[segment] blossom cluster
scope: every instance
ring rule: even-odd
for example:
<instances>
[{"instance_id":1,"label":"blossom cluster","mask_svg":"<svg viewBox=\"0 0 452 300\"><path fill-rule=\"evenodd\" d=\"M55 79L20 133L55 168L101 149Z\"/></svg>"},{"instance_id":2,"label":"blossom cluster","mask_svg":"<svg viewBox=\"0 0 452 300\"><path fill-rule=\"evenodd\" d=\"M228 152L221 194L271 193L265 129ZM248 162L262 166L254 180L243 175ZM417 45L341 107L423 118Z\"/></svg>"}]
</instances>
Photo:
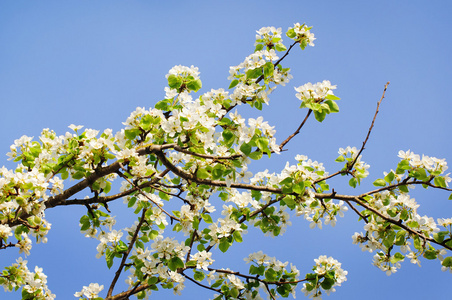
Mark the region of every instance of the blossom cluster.
<instances>
[{"instance_id":1,"label":"blossom cluster","mask_svg":"<svg viewBox=\"0 0 452 300\"><path fill-rule=\"evenodd\" d=\"M75 293L74 296L79 298L80 299L92 300L97 299L102 299L98 297L98 295L104 288L104 286L97 283L90 283L89 286L83 286L83 287L82 291L78 292Z\"/></svg>"},{"instance_id":2,"label":"blossom cluster","mask_svg":"<svg viewBox=\"0 0 452 300\"><path fill-rule=\"evenodd\" d=\"M55 295L51 293L47 285L47 276L43 273L43 269L36 266L33 272L28 269L27 265L27 261L19 257L15 263L5 269L0 277L0 284L4 287L5 291L12 291L22 287L22 293L23 299L50 300L55 299Z\"/></svg>"},{"instance_id":3,"label":"blossom cluster","mask_svg":"<svg viewBox=\"0 0 452 300\"><path fill-rule=\"evenodd\" d=\"M420 256L429 259L437 259L441 262L443 270L450 269L449 259L444 257L446 250L441 247L437 248L433 247L432 242L439 244L446 243L445 246L451 246L446 242L452 235L450 224L447 219L438 219L436 223L432 217L422 216L417 212L419 204L408 195L409 188L417 180L424 182L429 182L433 181L435 185L441 188L446 188L450 179L449 174L443 174L447 169L447 163L443 160L423 155L422 157L409 151L399 151L399 157L403 160L399 163L396 171L386 172L384 179L377 179L373 184L379 186L394 185L398 190L384 190L365 197L365 205L372 208L372 213L368 209L365 216L367 223L364 227L365 233L355 233L352 238L354 244L359 244L363 251L377 252L374 256L373 264L390 275L398 270L406 257L412 263L420 265ZM396 245L402 251L390 254L394 251ZM350 149L350 151L342 150L343 153L347 152L356 153L356 150ZM413 235L409 232L417 232L421 235ZM388 224L387 220L391 220L393 224ZM400 223L407 227L400 228ZM446 230L440 230L442 226Z\"/></svg>"},{"instance_id":4,"label":"blossom cluster","mask_svg":"<svg viewBox=\"0 0 452 300\"><path fill-rule=\"evenodd\" d=\"M141 281L145 278L151 278L154 283L160 281L165 283L165 288L172 288L175 294L180 294L185 287L184 283L185 279L180 273L176 272L178 268L183 268L185 260L189 247L170 238L164 238L159 235L153 241L151 245L151 250L139 248L135 248L130 259L134 262L134 267L130 268L131 274L126 281L130 286L134 286L137 281ZM210 264L210 257L211 253L203 255L194 255L199 261L201 265ZM150 295L151 290L145 290L144 294Z\"/></svg>"},{"instance_id":5,"label":"blossom cluster","mask_svg":"<svg viewBox=\"0 0 452 300\"><path fill-rule=\"evenodd\" d=\"M344 148L340 148L338 152L340 155L336 160L336 162L345 162L344 168L340 171L353 175L349 182L349 185L355 188L359 184L360 184L362 179L366 178L369 174L368 170L370 166L362 160L362 155L358 156L359 150L355 147L346 146L348 147Z\"/></svg>"},{"instance_id":6,"label":"blossom cluster","mask_svg":"<svg viewBox=\"0 0 452 300\"><path fill-rule=\"evenodd\" d=\"M256 32L256 40L255 44L256 48L256 51L261 50L265 47L268 50L275 48L278 51L286 51L286 48L282 42L281 33L282 35L282 29L271 26L272 27L263 27Z\"/></svg>"},{"instance_id":7,"label":"blossom cluster","mask_svg":"<svg viewBox=\"0 0 452 300\"><path fill-rule=\"evenodd\" d=\"M295 88L296 92L297 92L296 97L302 101L302 102L306 102L312 99L312 101L319 102L325 99L329 95L334 95L332 90L336 89L336 85L331 85L331 81L325 80L323 82L319 82L314 84L310 83L310 82L301 86Z\"/></svg>"},{"instance_id":8,"label":"blossom cluster","mask_svg":"<svg viewBox=\"0 0 452 300\"><path fill-rule=\"evenodd\" d=\"M293 27L289 27L289 28L286 34L288 37L300 43L300 45L301 49L305 49L307 45L311 46L315 46L314 45L313 41L317 38L315 38L313 33L309 30L313 28L308 26L304 24L295 23Z\"/></svg>"},{"instance_id":9,"label":"blossom cluster","mask_svg":"<svg viewBox=\"0 0 452 300\"><path fill-rule=\"evenodd\" d=\"M322 296L324 290L328 296L331 292L335 292L335 287L340 285L347 280L347 276L348 272L342 269L341 264L336 260L330 257L323 255L314 260L316 264L313 269L314 273L307 275L308 282L303 284L303 288L302 291L306 294L304 295L314 299L321 299L321 294Z\"/></svg>"}]
</instances>

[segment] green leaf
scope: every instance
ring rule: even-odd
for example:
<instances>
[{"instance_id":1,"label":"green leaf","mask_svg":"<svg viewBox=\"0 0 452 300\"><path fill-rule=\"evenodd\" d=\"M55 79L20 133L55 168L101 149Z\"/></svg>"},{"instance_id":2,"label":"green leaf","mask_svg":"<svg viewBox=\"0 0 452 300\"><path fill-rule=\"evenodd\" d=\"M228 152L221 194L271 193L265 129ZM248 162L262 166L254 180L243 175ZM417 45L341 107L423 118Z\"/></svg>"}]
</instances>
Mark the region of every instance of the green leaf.
<instances>
[{"instance_id":1,"label":"green leaf","mask_svg":"<svg viewBox=\"0 0 452 300\"><path fill-rule=\"evenodd\" d=\"M292 39L296 37L296 34L293 28L289 29L286 33L287 36Z\"/></svg>"},{"instance_id":2,"label":"green leaf","mask_svg":"<svg viewBox=\"0 0 452 300\"><path fill-rule=\"evenodd\" d=\"M345 161L345 157L341 155L338 157L337 157L335 161L338 162L344 162Z\"/></svg>"},{"instance_id":3,"label":"green leaf","mask_svg":"<svg viewBox=\"0 0 452 300\"><path fill-rule=\"evenodd\" d=\"M354 188L356 188L357 184L357 182L356 178L351 178L349 181L349 185Z\"/></svg>"},{"instance_id":4,"label":"green leaf","mask_svg":"<svg viewBox=\"0 0 452 300\"><path fill-rule=\"evenodd\" d=\"M422 248L421 242L419 237L418 236L414 236L413 240L413 244L416 249L421 250Z\"/></svg>"},{"instance_id":5,"label":"green leaf","mask_svg":"<svg viewBox=\"0 0 452 300\"><path fill-rule=\"evenodd\" d=\"M395 238L396 235L394 231L390 231L387 235L385 239L383 240L383 244L388 248L389 248L393 245Z\"/></svg>"},{"instance_id":6,"label":"green leaf","mask_svg":"<svg viewBox=\"0 0 452 300\"><path fill-rule=\"evenodd\" d=\"M339 100L342 99L334 95L330 94L329 94L324 98L327 100Z\"/></svg>"},{"instance_id":7,"label":"green leaf","mask_svg":"<svg viewBox=\"0 0 452 300\"><path fill-rule=\"evenodd\" d=\"M445 236L446 236L450 233L447 231L439 231L441 232L434 233L433 236L434 240L439 243L442 243L444 240Z\"/></svg>"},{"instance_id":8,"label":"green leaf","mask_svg":"<svg viewBox=\"0 0 452 300\"><path fill-rule=\"evenodd\" d=\"M439 187L443 188L447 188L447 187L444 177L440 176L438 176L434 178L434 184Z\"/></svg>"},{"instance_id":9,"label":"green leaf","mask_svg":"<svg viewBox=\"0 0 452 300\"><path fill-rule=\"evenodd\" d=\"M304 192L305 188L304 182L302 181L300 182L299 182L293 185L293 188L292 186L293 192L294 192L298 194L302 194Z\"/></svg>"},{"instance_id":10,"label":"green leaf","mask_svg":"<svg viewBox=\"0 0 452 300\"><path fill-rule=\"evenodd\" d=\"M213 221L210 215L208 214L201 214L202 219L207 223L213 223Z\"/></svg>"},{"instance_id":11,"label":"green leaf","mask_svg":"<svg viewBox=\"0 0 452 300\"><path fill-rule=\"evenodd\" d=\"M158 231L156 230L152 230L148 235L151 240L155 240L159 235Z\"/></svg>"},{"instance_id":12,"label":"green leaf","mask_svg":"<svg viewBox=\"0 0 452 300\"><path fill-rule=\"evenodd\" d=\"M234 88L239 82L240 81L236 79L232 81L229 86L229 89Z\"/></svg>"},{"instance_id":13,"label":"green leaf","mask_svg":"<svg viewBox=\"0 0 452 300\"><path fill-rule=\"evenodd\" d=\"M194 275L194 279L198 281L202 281L205 277L205 274L203 272L199 271L195 271Z\"/></svg>"},{"instance_id":14,"label":"green leaf","mask_svg":"<svg viewBox=\"0 0 452 300\"><path fill-rule=\"evenodd\" d=\"M169 108L171 104L171 103L170 99L165 99L160 101L155 104L155 108L163 111L167 111L171 108Z\"/></svg>"},{"instance_id":15,"label":"green leaf","mask_svg":"<svg viewBox=\"0 0 452 300\"><path fill-rule=\"evenodd\" d=\"M335 282L335 280L330 278L327 278L325 277L321 284L321 287L326 290L328 290L332 288Z\"/></svg>"},{"instance_id":16,"label":"green leaf","mask_svg":"<svg viewBox=\"0 0 452 300\"><path fill-rule=\"evenodd\" d=\"M222 133L223 138L226 145L231 146L235 139L235 136L233 132L229 130L224 130Z\"/></svg>"},{"instance_id":17,"label":"green leaf","mask_svg":"<svg viewBox=\"0 0 452 300\"><path fill-rule=\"evenodd\" d=\"M149 130L150 129L152 125L152 120L155 118L150 115L147 114L142 117L139 124L140 127L145 130Z\"/></svg>"},{"instance_id":18,"label":"green leaf","mask_svg":"<svg viewBox=\"0 0 452 300\"><path fill-rule=\"evenodd\" d=\"M115 248L115 250L119 253L121 253L127 251L128 247L123 241L119 241L119 243Z\"/></svg>"},{"instance_id":19,"label":"green leaf","mask_svg":"<svg viewBox=\"0 0 452 300\"><path fill-rule=\"evenodd\" d=\"M390 183L394 180L395 176L395 175L391 170L391 172L387 174L384 178L385 181L389 183Z\"/></svg>"},{"instance_id":20,"label":"green leaf","mask_svg":"<svg viewBox=\"0 0 452 300\"><path fill-rule=\"evenodd\" d=\"M66 180L69 176L69 174L66 168L64 168L60 171L61 177L62 180Z\"/></svg>"},{"instance_id":21,"label":"green leaf","mask_svg":"<svg viewBox=\"0 0 452 300\"><path fill-rule=\"evenodd\" d=\"M262 110L262 102L258 100L256 100L253 102L253 106L259 110Z\"/></svg>"},{"instance_id":22,"label":"green leaf","mask_svg":"<svg viewBox=\"0 0 452 300\"><path fill-rule=\"evenodd\" d=\"M206 169L202 168L197 170L196 176L201 179L205 179L210 177L210 175L207 171Z\"/></svg>"},{"instance_id":23,"label":"green leaf","mask_svg":"<svg viewBox=\"0 0 452 300\"><path fill-rule=\"evenodd\" d=\"M274 66L273 63L269 62L267 62L264 66L264 77L272 77L273 75L274 70Z\"/></svg>"},{"instance_id":24,"label":"green leaf","mask_svg":"<svg viewBox=\"0 0 452 300\"><path fill-rule=\"evenodd\" d=\"M250 153L249 156L250 158L254 160L258 160L262 158L263 153L261 151L257 150L255 151Z\"/></svg>"},{"instance_id":25,"label":"green leaf","mask_svg":"<svg viewBox=\"0 0 452 300\"><path fill-rule=\"evenodd\" d=\"M243 143L240 147L240 151L241 151L247 156L251 153L252 147L247 143Z\"/></svg>"},{"instance_id":26,"label":"green leaf","mask_svg":"<svg viewBox=\"0 0 452 300\"><path fill-rule=\"evenodd\" d=\"M197 230L199 229L199 222L200 222L198 218L199 217L194 217L193 220L193 228Z\"/></svg>"},{"instance_id":27,"label":"green leaf","mask_svg":"<svg viewBox=\"0 0 452 300\"><path fill-rule=\"evenodd\" d=\"M327 112L321 111L323 112L315 111L314 110L314 115L316 120L320 122L321 122L325 119L326 113Z\"/></svg>"},{"instance_id":28,"label":"green leaf","mask_svg":"<svg viewBox=\"0 0 452 300\"><path fill-rule=\"evenodd\" d=\"M282 193L285 194L291 194L293 191L292 187L294 186L291 184L288 185L283 185L281 188Z\"/></svg>"},{"instance_id":29,"label":"green leaf","mask_svg":"<svg viewBox=\"0 0 452 300\"><path fill-rule=\"evenodd\" d=\"M202 83L200 79L196 80L192 80L187 83L187 87L188 89L196 92L202 88Z\"/></svg>"},{"instance_id":30,"label":"green leaf","mask_svg":"<svg viewBox=\"0 0 452 300\"><path fill-rule=\"evenodd\" d=\"M107 194L110 192L111 188L111 182L107 181L106 180L106 184L103 190L104 193Z\"/></svg>"},{"instance_id":31,"label":"green leaf","mask_svg":"<svg viewBox=\"0 0 452 300\"><path fill-rule=\"evenodd\" d=\"M169 195L166 193L162 191L158 191L160 192L158 193L160 198L163 200L168 201L170 200L170 195Z\"/></svg>"},{"instance_id":32,"label":"green leaf","mask_svg":"<svg viewBox=\"0 0 452 300\"><path fill-rule=\"evenodd\" d=\"M113 264L113 260L115 256L115 252L111 251L108 249L107 249L105 257L106 259L107 267L110 269L111 268Z\"/></svg>"},{"instance_id":33,"label":"green leaf","mask_svg":"<svg viewBox=\"0 0 452 300\"><path fill-rule=\"evenodd\" d=\"M202 244L198 244L197 249L200 253L201 252L205 250L205 246Z\"/></svg>"},{"instance_id":34,"label":"green leaf","mask_svg":"<svg viewBox=\"0 0 452 300\"><path fill-rule=\"evenodd\" d=\"M398 252L391 258L390 262L393 263L393 264L403 260L404 258L404 256L400 253Z\"/></svg>"},{"instance_id":35,"label":"green leaf","mask_svg":"<svg viewBox=\"0 0 452 300\"><path fill-rule=\"evenodd\" d=\"M265 279L268 281L276 281L277 277L277 272L275 271L271 268L269 268L269 269L265 271Z\"/></svg>"},{"instance_id":36,"label":"green leaf","mask_svg":"<svg viewBox=\"0 0 452 300\"><path fill-rule=\"evenodd\" d=\"M124 133L126 138L130 140L131 140L135 139L138 134L139 136L139 130L135 129L126 129Z\"/></svg>"},{"instance_id":37,"label":"green leaf","mask_svg":"<svg viewBox=\"0 0 452 300\"><path fill-rule=\"evenodd\" d=\"M239 294L239 290L235 287L230 290L230 295L233 299L237 299Z\"/></svg>"},{"instance_id":38,"label":"green leaf","mask_svg":"<svg viewBox=\"0 0 452 300\"><path fill-rule=\"evenodd\" d=\"M452 267L452 257L447 257L443 260L442 265L442 266L450 268Z\"/></svg>"},{"instance_id":39,"label":"green leaf","mask_svg":"<svg viewBox=\"0 0 452 300\"><path fill-rule=\"evenodd\" d=\"M385 186L386 184L385 180L383 179L378 179L374 181L373 184L375 186Z\"/></svg>"},{"instance_id":40,"label":"green leaf","mask_svg":"<svg viewBox=\"0 0 452 300\"><path fill-rule=\"evenodd\" d=\"M397 232L396 235L395 241L395 245L400 246L405 244L405 239L406 231L402 230L401 230Z\"/></svg>"},{"instance_id":41,"label":"green leaf","mask_svg":"<svg viewBox=\"0 0 452 300\"><path fill-rule=\"evenodd\" d=\"M222 237L220 241L219 248L223 253L227 251L229 248L231 244L226 237Z\"/></svg>"},{"instance_id":42,"label":"green leaf","mask_svg":"<svg viewBox=\"0 0 452 300\"><path fill-rule=\"evenodd\" d=\"M428 178L427 174L426 173L425 169L421 168L418 168L418 169L411 171L409 175L411 175L410 176L422 181L426 181Z\"/></svg>"},{"instance_id":43,"label":"green leaf","mask_svg":"<svg viewBox=\"0 0 452 300\"><path fill-rule=\"evenodd\" d=\"M184 264L182 260L179 257L175 256L177 257L172 257L168 262L168 268L173 271L175 271L179 268L184 268Z\"/></svg>"},{"instance_id":44,"label":"green leaf","mask_svg":"<svg viewBox=\"0 0 452 300\"><path fill-rule=\"evenodd\" d=\"M182 83L182 79L180 77L173 74L172 74L168 76L168 84L171 89L179 89L181 87Z\"/></svg>"},{"instance_id":45,"label":"green leaf","mask_svg":"<svg viewBox=\"0 0 452 300\"><path fill-rule=\"evenodd\" d=\"M181 224L179 223L178 223L174 225L173 230L173 231L180 232L183 228ZM159 227L160 229L160 225L164 224L162 223L160 223Z\"/></svg>"},{"instance_id":46,"label":"green leaf","mask_svg":"<svg viewBox=\"0 0 452 300\"><path fill-rule=\"evenodd\" d=\"M275 43L275 50L280 52L285 51L287 50L286 46L281 43L277 43L276 45Z\"/></svg>"},{"instance_id":47,"label":"green leaf","mask_svg":"<svg viewBox=\"0 0 452 300\"><path fill-rule=\"evenodd\" d=\"M435 249L430 249L426 251L425 251L423 255L423 257L427 259L432 260L437 258L437 254Z\"/></svg>"},{"instance_id":48,"label":"green leaf","mask_svg":"<svg viewBox=\"0 0 452 300\"><path fill-rule=\"evenodd\" d=\"M404 193L408 193L409 191L408 186L406 185L402 185L398 187L401 192Z\"/></svg>"},{"instance_id":49,"label":"green leaf","mask_svg":"<svg viewBox=\"0 0 452 300\"><path fill-rule=\"evenodd\" d=\"M411 169L411 167L408 160L402 160L400 163L399 161L396 172L398 174L403 174L405 170L407 170Z\"/></svg>"},{"instance_id":50,"label":"green leaf","mask_svg":"<svg viewBox=\"0 0 452 300\"><path fill-rule=\"evenodd\" d=\"M156 284L158 281L158 277L151 277L147 279L147 283L150 285Z\"/></svg>"},{"instance_id":51,"label":"green leaf","mask_svg":"<svg viewBox=\"0 0 452 300\"><path fill-rule=\"evenodd\" d=\"M72 175L72 178L76 180L80 179L84 177L85 173L81 171L79 171L75 173Z\"/></svg>"},{"instance_id":52,"label":"green leaf","mask_svg":"<svg viewBox=\"0 0 452 300\"><path fill-rule=\"evenodd\" d=\"M331 100L326 100L324 103L328 105L330 112L335 113L339 112L339 106L336 104L337 103Z\"/></svg>"},{"instance_id":53,"label":"green leaf","mask_svg":"<svg viewBox=\"0 0 452 300\"><path fill-rule=\"evenodd\" d=\"M262 50L264 47L264 45L262 44L257 44L254 51L255 52Z\"/></svg>"},{"instance_id":54,"label":"green leaf","mask_svg":"<svg viewBox=\"0 0 452 300\"><path fill-rule=\"evenodd\" d=\"M306 39L302 39L304 40L301 40L299 44L301 49L304 50L308 44L308 43Z\"/></svg>"},{"instance_id":55,"label":"green leaf","mask_svg":"<svg viewBox=\"0 0 452 300\"><path fill-rule=\"evenodd\" d=\"M263 152L268 149L268 139L265 137L259 137L256 141L257 147Z\"/></svg>"},{"instance_id":56,"label":"green leaf","mask_svg":"<svg viewBox=\"0 0 452 300\"><path fill-rule=\"evenodd\" d=\"M243 241L242 237L241 232L236 230L235 232L234 230L233 237L236 242L242 243L241 242Z\"/></svg>"},{"instance_id":57,"label":"green leaf","mask_svg":"<svg viewBox=\"0 0 452 300\"><path fill-rule=\"evenodd\" d=\"M224 166L220 164L216 164L212 170L212 178L216 180L222 178L225 170L225 168Z\"/></svg>"},{"instance_id":58,"label":"green leaf","mask_svg":"<svg viewBox=\"0 0 452 300\"><path fill-rule=\"evenodd\" d=\"M246 73L246 77L249 79L254 79L259 77L263 74L262 72L262 68L259 67L259 68L252 69L247 71Z\"/></svg>"},{"instance_id":59,"label":"green leaf","mask_svg":"<svg viewBox=\"0 0 452 300\"><path fill-rule=\"evenodd\" d=\"M136 202L137 198L136 197L132 197L129 199L128 206L129 208L133 206Z\"/></svg>"},{"instance_id":60,"label":"green leaf","mask_svg":"<svg viewBox=\"0 0 452 300\"><path fill-rule=\"evenodd\" d=\"M222 284L224 280L225 279L220 279L218 280L210 287L215 288L216 288L222 285ZM220 297L222 297L221 294Z\"/></svg>"},{"instance_id":61,"label":"green leaf","mask_svg":"<svg viewBox=\"0 0 452 300\"><path fill-rule=\"evenodd\" d=\"M296 205L296 203L293 198L292 196L288 195L283 198L284 203L291 209L294 209Z\"/></svg>"},{"instance_id":62,"label":"green leaf","mask_svg":"<svg viewBox=\"0 0 452 300\"><path fill-rule=\"evenodd\" d=\"M83 231L87 230L90 226L90 221L88 216L84 215L85 216L82 216L80 220L80 224L82 224L82 226L80 230Z\"/></svg>"}]
</instances>

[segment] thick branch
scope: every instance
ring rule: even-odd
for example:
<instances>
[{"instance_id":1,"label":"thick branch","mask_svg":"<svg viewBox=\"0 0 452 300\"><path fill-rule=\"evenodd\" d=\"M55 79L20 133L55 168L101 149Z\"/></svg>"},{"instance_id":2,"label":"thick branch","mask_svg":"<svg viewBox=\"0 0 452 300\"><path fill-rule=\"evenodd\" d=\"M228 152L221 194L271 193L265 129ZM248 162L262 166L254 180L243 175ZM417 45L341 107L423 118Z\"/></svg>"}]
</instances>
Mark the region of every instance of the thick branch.
<instances>
[{"instance_id":1,"label":"thick branch","mask_svg":"<svg viewBox=\"0 0 452 300\"><path fill-rule=\"evenodd\" d=\"M249 184L239 183L232 183L228 186L228 184L224 181L205 179L199 178L192 174L186 172L171 163L166 157L162 151L156 151L155 154L164 165L171 171L178 176L188 181L195 182L199 184L205 184L211 186L224 187L230 187L244 189L252 190L265 191L278 194L282 193L281 189L274 188L265 186L258 186Z\"/></svg>"},{"instance_id":2,"label":"thick branch","mask_svg":"<svg viewBox=\"0 0 452 300\"><path fill-rule=\"evenodd\" d=\"M125 300L129 299L130 296L140 292L149 288L151 286L147 284L142 284L128 291L120 293L114 296L107 297L103 300Z\"/></svg>"}]
</instances>

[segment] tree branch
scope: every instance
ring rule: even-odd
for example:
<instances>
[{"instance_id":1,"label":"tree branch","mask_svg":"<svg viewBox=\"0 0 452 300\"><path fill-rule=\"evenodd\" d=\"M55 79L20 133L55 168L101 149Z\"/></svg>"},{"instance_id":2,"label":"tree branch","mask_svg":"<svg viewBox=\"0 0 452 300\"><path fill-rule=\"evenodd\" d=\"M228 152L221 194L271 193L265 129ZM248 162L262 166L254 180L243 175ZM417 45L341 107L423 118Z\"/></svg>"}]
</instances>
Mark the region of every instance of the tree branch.
<instances>
[{"instance_id":1,"label":"tree branch","mask_svg":"<svg viewBox=\"0 0 452 300\"><path fill-rule=\"evenodd\" d=\"M216 289L206 285L202 284L199 282L195 280L187 275L182 271L180 274L181 274L186 278L197 285L207 289L212 290L219 293L223 294L223 293L220 289Z\"/></svg>"},{"instance_id":2,"label":"tree branch","mask_svg":"<svg viewBox=\"0 0 452 300\"><path fill-rule=\"evenodd\" d=\"M145 207L142 211L142 213L141 218L133 235L128 247L127 251L123 253L123 256L119 267L115 274L115 276L110 286L107 294L107 298L110 297L114 289L114 287L123 269L127 258L130 253L135 242L137 238L141 227L144 222L145 218L145 214L147 210Z\"/></svg>"},{"instance_id":3,"label":"tree branch","mask_svg":"<svg viewBox=\"0 0 452 300\"><path fill-rule=\"evenodd\" d=\"M140 292L149 288L151 286L147 284L142 284L128 291L123 292L118 294L114 296L107 297L103 300L125 300L129 299L130 296Z\"/></svg>"},{"instance_id":4,"label":"tree branch","mask_svg":"<svg viewBox=\"0 0 452 300\"><path fill-rule=\"evenodd\" d=\"M369 138L375 122L377 115L378 114L380 105L383 99L384 99L385 93L390 82L388 81L385 86L384 89L383 93L380 100L378 101L376 110L372 121L366 137L363 143L361 148L356 156L352 162L347 169L348 171L352 170L358 159L361 154L365 148L365 146Z\"/></svg>"},{"instance_id":5,"label":"tree branch","mask_svg":"<svg viewBox=\"0 0 452 300\"><path fill-rule=\"evenodd\" d=\"M145 197L156 206L171 219L173 219L179 221L180 221L180 219L170 214L157 203L153 200L144 192L143 192L141 188L138 188L138 192ZM121 177L127 181L132 185L136 187L138 187L137 185L132 182L123 174L118 170L117 172Z\"/></svg>"},{"instance_id":6,"label":"tree branch","mask_svg":"<svg viewBox=\"0 0 452 300\"><path fill-rule=\"evenodd\" d=\"M299 134L299 133L301 129L304 125L309 117L311 115L312 111L310 108L307 114L302 122L295 132L292 134L281 143L279 147L279 148L281 152L283 148L295 135Z\"/></svg>"}]
</instances>

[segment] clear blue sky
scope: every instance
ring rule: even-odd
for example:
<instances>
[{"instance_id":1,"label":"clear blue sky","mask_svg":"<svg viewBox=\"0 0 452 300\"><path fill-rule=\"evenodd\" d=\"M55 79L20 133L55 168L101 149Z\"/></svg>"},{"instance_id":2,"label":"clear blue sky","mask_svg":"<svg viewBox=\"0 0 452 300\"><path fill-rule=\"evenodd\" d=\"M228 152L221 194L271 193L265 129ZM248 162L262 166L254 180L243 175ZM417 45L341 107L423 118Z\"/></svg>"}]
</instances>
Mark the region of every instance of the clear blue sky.
<instances>
[{"instance_id":1,"label":"clear blue sky","mask_svg":"<svg viewBox=\"0 0 452 300\"><path fill-rule=\"evenodd\" d=\"M298 22L313 26L316 47L292 53L284 64L292 68L293 80L272 95L270 107L264 107L263 116L277 129L279 142L295 130L305 113L299 110L293 87L327 79L338 86L335 94L341 97L339 114L331 115L321 124L311 120L301 133L274 162L253 166L254 170L266 169L278 171L297 154L304 154L323 163L332 174L340 166L333 163L339 147L361 145L386 82L391 81L373 133L362 158L371 165L369 181L355 192L337 180L336 192L358 193L370 188L372 181L396 166L398 149L447 159L452 165L451 112L452 50L450 14L452 3L448 1L146 1L0 1L0 153L6 154L14 140L25 134L37 137L43 128L50 128L63 135L71 123L91 128L120 130L122 123L137 106L150 107L163 98L167 71L177 64L199 66L204 92L214 88L228 88L228 66L239 64L253 49L255 31L263 26L288 27ZM389 277L371 265L372 254L362 252L352 241L351 235L363 227L351 211L333 229L329 228L310 230L305 220L292 218L293 225L284 236L272 240L250 230L242 245L234 248L223 258L216 256L215 268L228 267L247 270L243 260L249 253L260 250L283 261L291 261L303 272L309 272L317 256L323 254L337 258L349 272L348 281L327 299L447 299L452 274L441 272L439 261L423 261L421 269L406 261L398 272ZM72 299L72 294L91 282L109 285L114 275L115 266L108 272L105 261L95 259L97 241L88 240L79 233L78 220L85 212L83 208L66 207L49 210L47 216L52 225L48 243L36 245L28 258L30 269L39 264L48 276L49 286L59 299ZM451 217L452 205L447 201L448 193L417 190L413 195L420 204L420 213L438 217ZM213 295L187 283L182 299L207 299ZM121 201L112 207L121 227L129 226L130 216L121 213ZM1 269L17 257L16 249L2 250L0 262ZM5 293L1 290L1 299L19 299L19 294ZM172 292L154 293L155 298L175 298ZM3 154L0 164L14 168ZM242 114L251 116L247 110Z\"/></svg>"}]
</instances>

